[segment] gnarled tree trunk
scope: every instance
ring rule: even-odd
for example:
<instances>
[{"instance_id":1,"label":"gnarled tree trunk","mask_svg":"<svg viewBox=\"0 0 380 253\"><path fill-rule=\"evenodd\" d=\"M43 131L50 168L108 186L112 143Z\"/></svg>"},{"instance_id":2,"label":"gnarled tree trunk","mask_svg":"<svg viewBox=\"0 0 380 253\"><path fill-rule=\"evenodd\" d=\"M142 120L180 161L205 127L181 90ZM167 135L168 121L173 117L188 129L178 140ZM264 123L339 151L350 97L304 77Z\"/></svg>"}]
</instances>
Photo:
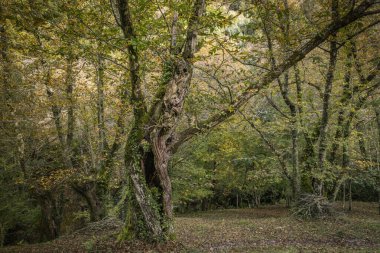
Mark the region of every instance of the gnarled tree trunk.
<instances>
[{"instance_id":1,"label":"gnarled tree trunk","mask_svg":"<svg viewBox=\"0 0 380 253\"><path fill-rule=\"evenodd\" d=\"M182 49L176 45L177 30L176 28L178 16L175 12L173 16L173 23L170 56L164 61L160 86L153 103L148 112L141 89L140 65L138 48L130 42L127 47L129 60L130 78L132 89L131 99L134 115L134 125L129 135L125 151L125 160L130 180L130 189L133 193L133 198L128 205L133 212L128 212L126 232L137 232L137 235L144 236L156 241L169 239L170 235L173 231L172 220L173 215L171 182L169 177L168 166L174 135L174 131L183 109L183 104L188 91L193 71L191 61L196 51L199 18L203 13L205 5L205 0L196 0L193 6L193 12L188 21L185 43ZM128 0L113 0L111 3L115 13L115 17L123 32L125 38L129 41L137 40Z\"/></svg>"}]
</instances>

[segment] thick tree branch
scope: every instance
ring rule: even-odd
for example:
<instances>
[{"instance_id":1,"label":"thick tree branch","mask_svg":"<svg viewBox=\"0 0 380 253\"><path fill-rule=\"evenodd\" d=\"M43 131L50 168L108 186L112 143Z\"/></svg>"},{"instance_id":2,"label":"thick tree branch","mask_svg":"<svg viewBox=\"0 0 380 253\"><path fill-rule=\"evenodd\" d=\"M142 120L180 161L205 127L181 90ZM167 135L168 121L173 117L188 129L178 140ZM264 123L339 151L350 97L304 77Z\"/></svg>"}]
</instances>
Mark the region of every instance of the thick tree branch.
<instances>
[{"instance_id":1,"label":"thick tree branch","mask_svg":"<svg viewBox=\"0 0 380 253\"><path fill-rule=\"evenodd\" d=\"M286 163L283 158L282 155L275 147L266 137L262 131L249 119L247 118L245 114L243 114L239 109L239 112L247 123L256 131L264 142L270 149L275 155L277 159L281 166L283 174L287 179L291 179L290 174L289 176L288 169Z\"/></svg>"},{"instance_id":2,"label":"thick tree branch","mask_svg":"<svg viewBox=\"0 0 380 253\"><path fill-rule=\"evenodd\" d=\"M199 123L197 127L191 127L178 134L176 142L172 146L173 151L196 134L201 132L204 130L212 128L218 125L236 113L237 110L247 103L249 99L253 97L260 90L268 85L279 77L280 75L300 61L310 52L323 42L331 35L335 33L344 27L363 17L366 10L375 4L376 0L365 0L351 12L342 17L337 20L332 22L301 47L293 52L290 56L273 70L267 73L257 82L251 83L241 95L237 97L234 104L231 106L210 117L209 119Z\"/></svg>"}]
</instances>

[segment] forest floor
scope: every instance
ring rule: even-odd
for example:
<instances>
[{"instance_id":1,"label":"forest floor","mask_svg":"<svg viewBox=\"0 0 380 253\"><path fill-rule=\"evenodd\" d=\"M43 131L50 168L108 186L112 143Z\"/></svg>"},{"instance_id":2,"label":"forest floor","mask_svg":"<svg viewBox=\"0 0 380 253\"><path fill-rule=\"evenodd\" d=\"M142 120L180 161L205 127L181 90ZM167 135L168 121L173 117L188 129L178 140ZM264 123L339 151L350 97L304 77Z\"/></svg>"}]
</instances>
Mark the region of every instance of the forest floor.
<instances>
[{"instance_id":1,"label":"forest floor","mask_svg":"<svg viewBox=\"0 0 380 253\"><path fill-rule=\"evenodd\" d=\"M0 249L0 252L66 252L182 252L186 253L207 252L380 252L380 217L376 203L362 203L354 202L352 212L346 212L340 208L341 204L337 202L337 217L319 221L301 221L291 216L290 211L282 206L268 206L252 209L233 209L198 212L182 215L177 215L175 222L177 237L175 241L164 245L148 245L138 241L121 243L116 242L116 234L122 224L114 220L106 220L99 223L95 223L70 235L63 236L51 242L37 244L13 246Z\"/></svg>"}]
</instances>

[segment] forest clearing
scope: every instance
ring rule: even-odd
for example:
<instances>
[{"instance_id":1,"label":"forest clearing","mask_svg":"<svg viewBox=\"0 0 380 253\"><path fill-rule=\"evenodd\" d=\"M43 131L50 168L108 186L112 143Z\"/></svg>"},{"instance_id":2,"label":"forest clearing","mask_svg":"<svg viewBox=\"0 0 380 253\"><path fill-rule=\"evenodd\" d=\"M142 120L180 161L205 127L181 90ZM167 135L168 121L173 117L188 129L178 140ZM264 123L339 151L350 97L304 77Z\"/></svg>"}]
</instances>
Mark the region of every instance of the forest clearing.
<instances>
[{"instance_id":1,"label":"forest clearing","mask_svg":"<svg viewBox=\"0 0 380 253\"><path fill-rule=\"evenodd\" d=\"M253 209L230 209L199 212L183 215L177 215L175 222L177 237L174 241L167 244L157 245L147 245L142 242L129 243L125 242L116 242L117 233L122 224L109 226L86 228L71 235L64 236L51 242L41 244L6 247L3 252L28 252L32 253L65 252L181 252L185 253L208 252L322 252L380 252L380 218L377 212L377 207L375 203L353 202L353 209L350 213L340 208L336 209L341 213L335 218L319 221L302 221L291 216L287 208L277 205L265 206ZM341 201L337 205L341 206Z\"/></svg>"},{"instance_id":2,"label":"forest clearing","mask_svg":"<svg viewBox=\"0 0 380 253\"><path fill-rule=\"evenodd\" d=\"M315 252L380 252L380 4L379 0L0 0L0 251L11 252Z\"/></svg>"}]
</instances>

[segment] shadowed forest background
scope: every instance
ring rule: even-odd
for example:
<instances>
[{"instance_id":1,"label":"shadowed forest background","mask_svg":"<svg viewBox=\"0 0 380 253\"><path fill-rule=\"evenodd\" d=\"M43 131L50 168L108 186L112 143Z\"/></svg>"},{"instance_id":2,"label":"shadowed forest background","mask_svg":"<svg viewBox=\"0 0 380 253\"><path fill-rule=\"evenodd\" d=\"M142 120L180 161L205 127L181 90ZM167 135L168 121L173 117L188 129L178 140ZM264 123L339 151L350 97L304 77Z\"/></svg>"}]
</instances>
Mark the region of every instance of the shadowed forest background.
<instances>
[{"instance_id":1,"label":"shadowed forest background","mask_svg":"<svg viewBox=\"0 0 380 253\"><path fill-rule=\"evenodd\" d=\"M87 0L0 0L0 251L11 252L301 252L374 252L380 249L380 39L380 2L373 0L229 0Z\"/></svg>"}]
</instances>

